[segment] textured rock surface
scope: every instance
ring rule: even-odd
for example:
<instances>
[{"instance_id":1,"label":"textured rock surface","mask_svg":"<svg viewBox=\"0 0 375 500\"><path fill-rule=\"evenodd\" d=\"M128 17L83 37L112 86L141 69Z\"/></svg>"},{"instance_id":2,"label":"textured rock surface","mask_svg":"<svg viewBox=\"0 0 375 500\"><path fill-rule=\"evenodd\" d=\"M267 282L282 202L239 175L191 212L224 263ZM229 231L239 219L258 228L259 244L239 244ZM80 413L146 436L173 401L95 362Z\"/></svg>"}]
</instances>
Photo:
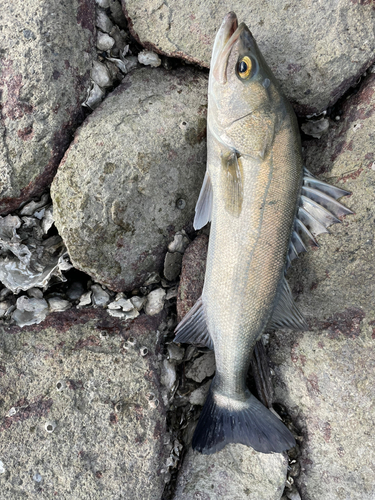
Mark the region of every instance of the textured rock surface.
<instances>
[{"instance_id":1,"label":"textured rock surface","mask_svg":"<svg viewBox=\"0 0 375 500\"><path fill-rule=\"evenodd\" d=\"M207 96L207 78L190 67L168 72L162 68L150 69L145 67L126 76L123 83L84 123L64 158L52 185L52 193L56 225L65 242L74 265L110 288L118 291L140 285L150 271L162 270L165 253L175 231L187 225L192 219L205 169L205 135Z\"/></svg>"},{"instance_id":2,"label":"textured rock surface","mask_svg":"<svg viewBox=\"0 0 375 500\"><path fill-rule=\"evenodd\" d=\"M1 499L40 498L109 499L122 498L160 500L165 485L160 471L168 455L165 445L165 414L159 391L159 339L156 331L161 317L149 318L144 315L128 325L109 317L106 312L93 309L52 314L42 325L20 329L14 327L0 330L0 410L0 456L4 472L0 474ZM143 357L140 353L140 347L147 347L149 353Z\"/></svg>"},{"instance_id":3,"label":"textured rock surface","mask_svg":"<svg viewBox=\"0 0 375 500\"><path fill-rule=\"evenodd\" d=\"M302 445L302 472L296 483L304 500L372 500L375 496L375 439L373 430L375 425L375 265L374 242L375 168L374 160L375 142L375 75L371 75L356 95L347 101L343 109L343 121L333 124L326 138L307 143L307 167L324 179L353 192L352 196L346 199L346 205L355 210L356 214L345 218L343 224L332 227L332 235L319 236L320 250L309 252L294 265L290 281L292 289L298 293L299 306L309 320L310 332L278 332L270 338L271 356L277 377L276 396L283 401L304 437Z\"/></svg>"},{"instance_id":4,"label":"textured rock surface","mask_svg":"<svg viewBox=\"0 0 375 500\"><path fill-rule=\"evenodd\" d=\"M51 182L59 162L71 139L71 135L83 117L81 109L90 81L90 74L94 49L94 33L95 5L94 0L69 0L62 2L55 0L16 2L5 0L1 4L0 60L0 213L10 212L32 196L39 194Z\"/></svg>"},{"instance_id":5,"label":"textured rock surface","mask_svg":"<svg viewBox=\"0 0 375 500\"><path fill-rule=\"evenodd\" d=\"M188 247L183 257L181 277L178 291L177 304L178 322L182 319L193 306L200 296L203 288L206 260L208 245L208 237L205 235L199 235Z\"/></svg>"},{"instance_id":6,"label":"textured rock surface","mask_svg":"<svg viewBox=\"0 0 375 500\"><path fill-rule=\"evenodd\" d=\"M281 454L268 455L257 452L240 444L235 445L231 444L219 452L213 455L201 455L190 448L184 460L178 479L175 500L194 500L198 499L207 500L280 500L284 488L287 470L287 459Z\"/></svg>"},{"instance_id":7,"label":"textured rock surface","mask_svg":"<svg viewBox=\"0 0 375 500\"><path fill-rule=\"evenodd\" d=\"M306 0L295 2L284 0L273 3L264 0L256 2L234 1L229 5L218 0L184 2L176 0L162 3L153 0L141 4L136 0L122 0L123 8L133 34L147 47L172 56L182 57L208 67L215 34L228 10L235 11L240 22L245 21L253 33L268 63L289 99L297 104L296 109L303 114L321 111L337 100L374 60L375 39L374 28L374 12L372 2L366 2L340 0L334 3L328 2L323 3Z\"/></svg>"}]
</instances>

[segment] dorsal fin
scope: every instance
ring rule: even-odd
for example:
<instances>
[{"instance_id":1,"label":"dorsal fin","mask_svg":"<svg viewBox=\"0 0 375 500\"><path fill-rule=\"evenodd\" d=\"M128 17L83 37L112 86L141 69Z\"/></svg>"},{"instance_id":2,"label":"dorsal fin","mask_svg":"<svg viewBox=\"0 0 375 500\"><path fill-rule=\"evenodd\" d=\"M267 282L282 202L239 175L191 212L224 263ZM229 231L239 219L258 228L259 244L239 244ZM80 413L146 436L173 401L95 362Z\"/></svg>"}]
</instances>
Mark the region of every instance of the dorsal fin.
<instances>
[{"instance_id":1,"label":"dorsal fin","mask_svg":"<svg viewBox=\"0 0 375 500\"><path fill-rule=\"evenodd\" d=\"M350 195L348 191L331 185L317 179L304 167L304 173L302 190L297 214L294 225L287 257L286 270L290 267L291 261L298 256L299 253L306 251L306 242L318 246L315 236L324 233L329 233L327 227L333 224L341 222L339 217L354 213L336 200L340 197Z\"/></svg>"}]
</instances>

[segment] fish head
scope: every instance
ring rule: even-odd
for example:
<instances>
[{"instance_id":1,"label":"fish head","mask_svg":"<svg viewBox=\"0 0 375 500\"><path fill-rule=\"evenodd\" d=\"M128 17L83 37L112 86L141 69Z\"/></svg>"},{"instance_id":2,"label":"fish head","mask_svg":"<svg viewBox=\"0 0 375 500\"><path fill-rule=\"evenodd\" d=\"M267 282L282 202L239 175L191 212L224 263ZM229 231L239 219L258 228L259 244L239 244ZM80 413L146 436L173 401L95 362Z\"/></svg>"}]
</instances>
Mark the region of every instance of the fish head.
<instances>
[{"instance_id":1,"label":"fish head","mask_svg":"<svg viewBox=\"0 0 375 500\"><path fill-rule=\"evenodd\" d=\"M254 38L245 23L238 24L236 14L230 11L225 17L215 39L212 55L209 83L209 103L208 126L216 138L225 145L246 154L246 148L249 154L254 153L263 155L269 144L267 144L272 138L275 127L285 113L286 107L286 100L276 80L261 53ZM251 128L256 144L250 143L244 144L244 128Z\"/></svg>"}]
</instances>

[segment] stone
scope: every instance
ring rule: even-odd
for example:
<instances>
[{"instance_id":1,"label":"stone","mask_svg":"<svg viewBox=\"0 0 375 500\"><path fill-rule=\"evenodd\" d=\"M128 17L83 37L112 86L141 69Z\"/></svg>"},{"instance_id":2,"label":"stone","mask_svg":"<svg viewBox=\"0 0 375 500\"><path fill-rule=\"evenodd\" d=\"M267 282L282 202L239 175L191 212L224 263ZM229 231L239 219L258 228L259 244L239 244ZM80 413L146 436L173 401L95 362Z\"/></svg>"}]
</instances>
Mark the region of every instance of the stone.
<instances>
[{"instance_id":1,"label":"stone","mask_svg":"<svg viewBox=\"0 0 375 500\"><path fill-rule=\"evenodd\" d=\"M132 311L135 307L131 300L123 297L119 297L121 298L117 298L112 302L108 304L108 309L122 309L122 311L127 312L128 312Z\"/></svg>"},{"instance_id":2,"label":"stone","mask_svg":"<svg viewBox=\"0 0 375 500\"><path fill-rule=\"evenodd\" d=\"M164 289L159 288L150 292L147 297L147 301L144 308L146 314L151 316L159 314L162 310L164 306L165 297L166 293Z\"/></svg>"},{"instance_id":3,"label":"stone","mask_svg":"<svg viewBox=\"0 0 375 500\"><path fill-rule=\"evenodd\" d=\"M100 103L103 100L105 93L99 86L96 82L92 82L92 86L89 91L86 99L84 103L84 105L92 110L94 110Z\"/></svg>"},{"instance_id":4,"label":"stone","mask_svg":"<svg viewBox=\"0 0 375 500\"><path fill-rule=\"evenodd\" d=\"M114 45L115 44L115 40L110 36L106 33L100 33L99 31L97 41L97 48L100 50L107 51L111 49Z\"/></svg>"},{"instance_id":5,"label":"stone","mask_svg":"<svg viewBox=\"0 0 375 500\"><path fill-rule=\"evenodd\" d=\"M157 358L161 348L156 331L162 318L143 316L126 325L108 316L106 310L74 310L50 315L43 324L22 329L16 327L0 328L1 392L0 447L0 487L2 500L12 500L16 498L74 498L78 500L129 498L137 500L161 500L165 482L161 469L171 451L166 432L166 416L160 392L160 364ZM141 355L140 346L148 349L147 355ZM124 349L125 343L131 339L128 348Z\"/></svg>"},{"instance_id":6,"label":"stone","mask_svg":"<svg viewBox=\"0 0 375 500\"><path fill-rule=\"evenodd\" d=\"M170 391L174 385L177 377L175 364L171 362L164 358L162 368L161 382L165 387L168 391Z\"/></svg>"},{"instance_id":7,"label":"stone","mask_svg":"<svg viewBox=\"0 0 375 500\"><path fill-rule=\"evenodd\" d=\"M113 84L113 80L111 75L106 65L98 61L93 61L93 65L92 72L91 76L93 81L100 87L102 88L109 87Z\"/></svg>"},{"instance_id":8,"label":"stone","mask_svg":"<svg viewBox=\"0 0 375 500\"><path fill-rule=\"evenodd\" d=\"M375 336L375 268L373 208L375 204L375 173L372 169L375 147L375 75L369 74L357 93L343 103L340 122L331 122L329 132L319 140L305 141L306 167L320 178L352 192L351 196L340 200L355 212L331 228L331 234L318 236L319 250L308 252L292 266L289 280L291 287L297 294L298 305L307 318L310 328L307 332L276 332L270 336L270 355L276 383L275 392L276 398L283 403L301 435L301 475L294 480L303 500L336 500L347 498L354 500L373 500L375 488L375 438L373 430L375 423L375 353L373 348Z\"/></svg>"},{"instance_id":9,"label":"stone","mask_svg":"<svg viewBox=\"0 0 375 500\"><path fill-rule=\"evenodd\" d=\"M214 374L215 370L215 359L214 352L211 351L204 354L198 358L194 359L187 368L186 373L186 377L191 379L199 383L201 383L205 378L210 377Z\"/></svg>"},{"instance_id":10,"label":"stone","mask_svg":"<svg viewBox=\"0 0 375 500\"><path fill-rule=\"evenodd\" d=\"M59 297L53 297L46 299L48 300L49 308L50 312L60 312L65 311L71 308L73 306L70 302Z\"/></svg>"},{"instance_id":11,"label":"stone","mask_svg":"<svg viewBox=\"0 0 375 500\"><path fill-rule=\"evenodd\" d=\"M91 289L92 291L92 301L94 306L104 307L108 304L110 300L110 296L101 286L96 284L97 285L92 285Z\"/></svg>"},{"instance_id":12,"label":"stone","mask_svg":"<svg viewBox=\"0 0 375 500\"><path fill-rule=\"evenodd\" d=\"M84 292L84 288L81 282L73 282L68 289L66 293L67 297L71 300L74 301L78 300L82 295Z\"/></svg>"},{"instance_id":13,"label":"stone","mask_svg":"<svg viewBox=\"0 0 375 500\"><path fill-rule=\"evenodd\" d=\"M147 299L144 297L134 296L130 299L134 307L139 311L143 308L144 304Z\"/></svg>"},{"instance_id":14,"label":"stone","mask_svg":"<svg viewBox=\"0 0 375 500\"><path fill-rule=\"evenodd\" d=\"M179 232L175 234L173 241L168 245L168 250L173 253L176 252L183 254L191 241L184 231L183 232Z\"/></svg>"},{"instance_id":15,"label":"stone","mask_svg":"<svg viewBox=\"0 0 375 500\"><path fill-rule=\"evenodd\" d=\"M16 310L12 314L12 319L21 327L29 325L38 324L42 322L46 317L49 311L48 308L48 304L45 299L31 298L26 296L22 296L17 299L16 306Z\"/></svg>"},{"instance_id":16,"label":"stone","mask_svg":"<svg viewBox=\"0 0 375 500\"><path fill-rule=\"evenodd\" d=\"M167 348L168 354L168 358L173 361L182 361L184 357L185 351L184 349L180 347L176 344L172 342L173 343L168 344Z\"/></svg>"},{"instance_id":17,"label":"stone","mask_svg":"<svg viewBox=\"0 0 375 500\"><path fill-rule=\"evenodd\" d=\"M157 67L161 65L161 60L157 54L153 52L145 50L138 54L138 62L144 65L148 65L152 67Z\"/></svg>"},{"instance_id":18,"label":"stone","mask_svg":"<svg viewBox=\"0 0 375 500\"><path fill-rule=\"evenodd\" d=\"M252 32L264 57L287 96L295 105L295 109L301 114L310 114L323 111L340 97L374 61L375 35L373 28L372 3L342 0L322 4L308 0L293 2L283 0L273 3L236 0L229 5L219 0L163 3L151 2L140 6L138 0L122 0L123 11L128 20L131 33L145 48L173 57L180 57L209 68L214 37L229 9L237 13L239 23L244 21Z\"/></svg>"},{"instance_id":19,"label":"stone","mask_svg":"<svg viewBox=\"0 0 375 500\"><path fill-rule=\"evenodd\" d=\"M160 68L141 68L125 76L122 84L85 120L63 160L51 188L53 201L55 224L67 247L73 265L114 291L130 291L141 285L149 273L162 270L167 246L177 231L191 223L205 170L206 154L205 134L207 103L207 77L193 68L182 68L170 71ZM179 208L176 202L181 199L185 200L185 208ZM189 124L184 130L178 126L181 122Z\"/></svg>"},{"instance_id":20,"label":"stone","mask_svg":"<svg viewBox=\"0 0 375 500\"><path fill-rule=\"evenodd\" d=\"M189 396L189 402L194 405L196 405L203 406L207 397L211 383L211 380L204 384L193 391L191 393Z\"/></svg>"},{"instance_id":21,"label":"stone","mask_svg":"<svg viewBox=\"0 0 375 500\"><path fill-rule=\"evenodd\" d=\"M321 119L314 121L309 121L301 125L301 128L304 133L318 139L328 130L329 126L329 120L325 118L321 118Z\"/></svg>"},{"instance_id":22,"label":"stone","mask_svg":"<svg viewBox=\"0 0 375 500\"><path fill-rule=\"evenodd\" d=\"M98 9L96 15L96 27L100 29L101 31L106 33L110 33L113 27L113 23L107 15L103 10Z\"/></svg>"},{"instance_id":23,"label":"stone","mask_svg":"<svg viewBox=\"0 0 375 500\"><path fill-rule=\"evenodd\" d=\"M200 296L202 292L206 265L206 259L208 247L208 237L205 235L199 235L187 248L183 257L182 266L181 277L178 291L177 306L178 322L182 319L193 306Z\"/></svg>"},{"instance_id":24,"label":"stone","mask_svg":"<svg viewBox=\"0 0 375 500\"><path fill-rule=\"evenodd\" d=\"M36 6L34 1L18 2L3 0L2 5L2 29L0 33L0 51L2 62L0 81L0 106L1 110L0 129L1 142L0 151L0 213L9 213L34 196L40 195L51 182L60 161L71 140L71 135L84 118L81 107L90 83L90 71L95 52L94 28L95 4L93 0L68 0L63 2L56 0L39 0Z\"/></svg>"},{"instance_id":25,"label":"stone","mask_svg":"<svg viewBox=\"0 0 375 500\"><path fill-rule=\"evenodd\" d=\"M92 290L89 291L81 295L78 307L82 307L84 306L91 305Z\"/></svg>"},{"instance_id":26,"label":"stone","mask_svg":"<svg viewBox=\"0 0 375 500\"><path fill-rule=\"evenodd\" d=\"M176 253L167 252L165 257L164 266L164 274L165 278L169 281L175 281L178 277L180 275L182 262L182 254L175 252Z\"/></svg>"},{"instance_id":27,"label":"stone","mask_svg":"<svg viewBox=\"0 0 375 500\"><path fill-rule=\"evenodd\" d=\"M225 500L280 500L284 488L287 471L287 460L283 454L263 454L240 444L230 444L219 452L212 455L203 455L189 448L181 468L177 481L177 485L174 497L175 500L193 500L197 499L212 500L220 499Z\"/></svg>"}]
</instances>

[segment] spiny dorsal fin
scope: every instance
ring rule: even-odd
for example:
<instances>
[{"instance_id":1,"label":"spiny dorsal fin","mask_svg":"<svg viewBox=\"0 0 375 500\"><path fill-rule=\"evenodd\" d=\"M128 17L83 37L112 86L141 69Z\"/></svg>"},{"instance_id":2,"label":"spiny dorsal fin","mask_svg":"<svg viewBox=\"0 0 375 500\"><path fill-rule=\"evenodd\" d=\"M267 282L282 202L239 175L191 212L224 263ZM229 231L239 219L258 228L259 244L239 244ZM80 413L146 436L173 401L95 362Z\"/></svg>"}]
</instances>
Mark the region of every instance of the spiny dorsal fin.
<instances>
[{"instance_id":1,"label":"spiny dorsal fin","mask_svg":"<svg viewBox=\"0 0 375 500\"><path fill-rule=\"evenodd\" d=\"M209 349L213 350L214 346L210 335L208 331L205 316L202 300L202 296L198 300L177 326L175 330L176 336L174 340L175 343L186 343L208 347Z\"/></svg>"},{"instance_id":2,"label":"spiny dorsal fin","mask_svg":"<svg viewBox=\"0 0 375 500\"><path fill-rule=\"evenodd\" d=\"M348 191L331 185L317 179L304 167L304 173L302 191L298 210L291 238L286 265L286 270L288 269L293 259L297 257L299 253L306 251L305 242L318 246L315 236L324 233L329 233L327 227L335 223L341 223L339 217L354 213L336 200L340 197L350 195Z\"/></svg>"},{"instance_id":3,"label":"spiny dorsal fin","mask_svg":"<svg viewBox=\"0 0 375 500\"><path fill-rule=\"evenodd\" d=\"M237 156L236 152L231 151L222 156L221 163L222 161L222 180L224 187L224 195L225 207L228 213L236 217L240 215L242 209L243 195L243 186L240 160Z\"/></svg>"},{"instance_id":4,"label":"spiny dorsal fin","mask_svg":"<svg viewBox=\"0 0 375 500\"><path fill-rule=\"evenodd\" d=\"M284 276L279 286L280 286L278 302L273 312L269 327L274 329L279 328L287 328L295 330L304 330L309 329L305 319L294 302L290 288Z\"/></svg>"},{"instance_id":5,"label":"spiny dorsal fin","mask_svg":"<svg viewBox=\"0 0 375 500\"><path fill-rule=\"evenodd\" d=\"M213 195L212 184L207 170L206 172L202 186L196 206L195 211L195 216L193 224L195 230L201 229L204 226L211 221L212 207L213 199Z\"/></svg>"}]
</instances>

